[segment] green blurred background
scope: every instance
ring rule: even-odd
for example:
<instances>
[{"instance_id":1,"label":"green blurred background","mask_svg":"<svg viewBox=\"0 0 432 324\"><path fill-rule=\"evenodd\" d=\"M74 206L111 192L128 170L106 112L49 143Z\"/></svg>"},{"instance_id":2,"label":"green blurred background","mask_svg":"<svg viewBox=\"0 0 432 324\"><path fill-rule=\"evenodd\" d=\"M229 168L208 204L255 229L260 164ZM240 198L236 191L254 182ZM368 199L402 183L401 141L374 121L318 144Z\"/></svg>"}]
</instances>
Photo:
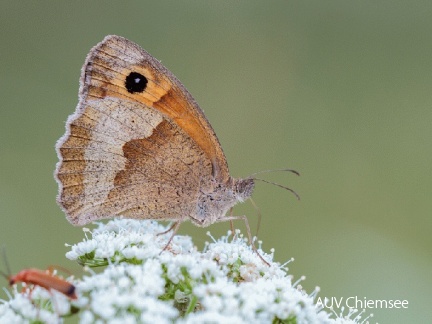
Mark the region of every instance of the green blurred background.
<instances>
[{"instance_id":1,"label":"green blurred background","mask_svg":"<svg viewBox=\"0 0 432 324\"><path fill-rule=\"evenodd\" d=\"M301 177L282 173L263 176L296 190L302 197L300 203L287 191L258 182L254 198L263 213L259 235L265 250L276 249L275 260L283 262L293 257L297 260L288 267L295 278L308 276L303 285L310 293L316 285L321 287L320 297L366 297L370 299L405 299L409 301L409 309L372 309L374 323L420 323L430 320L432 252L432 199L432 3L428 1L197 1L133 1L121 2L87 1L62 2L54 1L2 1L0 5L0 218L0 243L5 244L13 272L28 267L45 268L49 265L63 265L80 277L82 269L64 258L65 244L82 240L82 230L69 224L55 202L57 186L52 176L57 158L53 146L64 131L64 122L76 107L80 69L89 50L107 34L117 34L135 41L164 63L186 86L204 109L222 144L233 176L245 176L259 170L290 167L301 172ZM206 231L187 223L179 231L192 236L199 247L207 240ZM247 214L254 229L257 223L255 209L248 203L236 208L235 215ZM229 224L218 224L209 228L216 237L226 232Z\"/></svg>"}]
</instances>

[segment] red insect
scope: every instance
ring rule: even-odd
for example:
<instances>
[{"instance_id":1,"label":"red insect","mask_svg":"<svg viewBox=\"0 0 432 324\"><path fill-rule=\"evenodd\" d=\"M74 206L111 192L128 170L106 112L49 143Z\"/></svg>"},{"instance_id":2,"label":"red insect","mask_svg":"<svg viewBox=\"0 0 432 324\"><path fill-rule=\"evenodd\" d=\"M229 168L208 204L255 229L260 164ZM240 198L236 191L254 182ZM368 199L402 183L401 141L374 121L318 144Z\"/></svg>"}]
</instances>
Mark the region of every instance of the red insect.
<instances>
[{"instance_id":1,"label":"red insect","mask_svg":"<svg viewBox=\"0 0 432 324\"><path fill-rule=\"evenodd\" d=\"M15 275L8 276L2 273L8 280L10 285L14 285L18 282L23 282L27 284L31 284L39 286L49 290L53 289L58 291L68 297L72 299L77 299L75 291L75 286L69 282L65 280L55 276L49 272L37 269L32 268L21 271Z\"/></svg>"},{"instance_id":2,"label":"red insect","mask_svg":"<svg viewBox=\"0 0 432 324\"><path fill-rule=\"evenodd\" d=\"M1 271L0 270L0 275L4 276L9 282L11 286L18 282L22 282L28 284L36 285L44 288L49 291L53 289L58 291L71 299L77 299L75 291L75 286L69 282L56 276L52 272L32 268L23 270L15 275L10 275L11 271L9 265L6 255L5 247L3 247L3 255L4 263L9 274L9 275Z\"/></svg>"}]
</instances>

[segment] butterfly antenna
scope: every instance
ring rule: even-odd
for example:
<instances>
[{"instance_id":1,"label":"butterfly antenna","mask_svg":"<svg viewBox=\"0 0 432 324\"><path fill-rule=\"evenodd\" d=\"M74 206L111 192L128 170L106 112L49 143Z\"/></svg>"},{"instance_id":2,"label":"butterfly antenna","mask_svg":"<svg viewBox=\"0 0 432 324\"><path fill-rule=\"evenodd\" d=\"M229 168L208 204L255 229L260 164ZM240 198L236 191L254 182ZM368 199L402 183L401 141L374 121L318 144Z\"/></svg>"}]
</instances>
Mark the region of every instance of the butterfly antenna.
<instances>
[{"instance_id":1,"label":"butterfly antenna","mask_svg":"<svg viewBox=\"0 0 432 324\"><path fill-rule=\"evenodd\" d=\"M253 178L256 180L257 180L270 184L274 185L289 191L299 200L300 200L300 196L292 189L290 188L277 183L273 182L258 178Z\"/></svg>"},{"instance_id":2,"label":"butterfly antenna","mask_svg":"<svg viewBox=\"0 0 432 324\"><path fill-rule=\"evenodd\" d=\"M259 174L275 172L289 172L294 174L298 176L300 176L300 173L297 171L292 169L288 169L287 168L283 169L274 169L259 171L254 173L249 176L249 178L254 178L255 175Z\"/></svg>"},{"instance_id":3,"label":"butterfly antenna","mask_svg":"<svg viewBox=\"0 0 432 324\"><path fill-rule=\"evenodd\" d=\"M260 227L261 221L262 216L260 208L258 207L252 198L250 198L250 200L257 213L258 219L257 227L256 232L256 236L258 236L258 232Z\"/></svg>"}]
</instances>

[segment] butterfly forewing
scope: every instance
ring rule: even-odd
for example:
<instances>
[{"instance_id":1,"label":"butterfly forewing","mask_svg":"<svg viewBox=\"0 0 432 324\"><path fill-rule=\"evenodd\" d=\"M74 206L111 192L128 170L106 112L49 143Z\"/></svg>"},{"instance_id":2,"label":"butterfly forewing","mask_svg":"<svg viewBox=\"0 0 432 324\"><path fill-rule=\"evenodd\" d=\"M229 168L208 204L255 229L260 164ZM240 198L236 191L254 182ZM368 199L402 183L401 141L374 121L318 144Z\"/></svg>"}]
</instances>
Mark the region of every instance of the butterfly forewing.
<instances>
[{"instance_id":1,"label":"butterfly forewing","mask_svg":"<svg viewBox=\"0 0 432 324\"><path fill-rule=\"evenodd\" d=\"M110 217L121 214L130 217L156 219L173 219L186 218L193 212L201 185L215 178L226 179L228 172L225 158L211 127L199 108L181 84L156 60L134 43L117 36L109 36L89 53L81 76L80 100L75 113L68 118L66 133L59 141L56 146L60 161L57 166L56 177L60 187L58 202L66 213L70 222L76 225L82 225L97 219ZM214 144L208 149L209 142ZM188 123L186 128L181 124Z\"/></svg>"}]
</instances>

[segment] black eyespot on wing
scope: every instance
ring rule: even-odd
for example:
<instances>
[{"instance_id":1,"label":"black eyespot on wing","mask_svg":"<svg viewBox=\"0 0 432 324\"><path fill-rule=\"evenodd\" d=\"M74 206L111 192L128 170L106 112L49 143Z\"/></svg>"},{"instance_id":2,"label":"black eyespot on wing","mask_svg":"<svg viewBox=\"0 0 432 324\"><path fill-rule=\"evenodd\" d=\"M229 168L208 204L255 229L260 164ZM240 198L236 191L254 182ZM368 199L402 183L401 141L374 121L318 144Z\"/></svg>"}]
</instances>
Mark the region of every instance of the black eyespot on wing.
<instances>
[{"instance_id":1,"label":"black eyespot on wing","mask_svg":"<svg viewBox=\"0 0 432 324\"><path fill-rule=\"evenodd\" d=\"M132 72L126 77L125 82L125 86L128 92L131 93L136 93L136 92L140 93L144 91L147 85L148 81L146 77L139 73L135 72Z\"/></svg>"}]
</instances>

